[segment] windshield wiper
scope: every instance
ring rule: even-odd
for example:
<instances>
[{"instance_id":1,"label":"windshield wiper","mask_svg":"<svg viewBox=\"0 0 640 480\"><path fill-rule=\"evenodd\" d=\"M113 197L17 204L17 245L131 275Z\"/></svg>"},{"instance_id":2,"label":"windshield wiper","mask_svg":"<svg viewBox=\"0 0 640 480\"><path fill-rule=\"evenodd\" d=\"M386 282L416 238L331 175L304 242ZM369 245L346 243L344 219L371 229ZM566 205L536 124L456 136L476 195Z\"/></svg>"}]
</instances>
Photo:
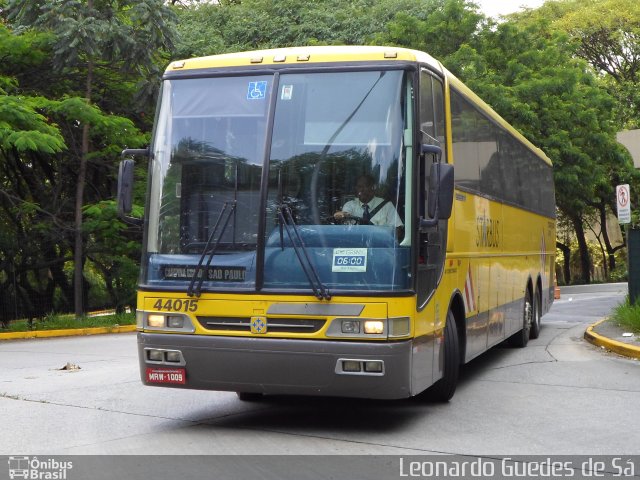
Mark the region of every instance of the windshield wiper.
<instances>
[{"instance_id":1,"label":"windshield wiper","mask_svg":"<svg viewBox=\"0 0 640 480\"><path fill-rule=\"evenodd\" d=\"M277 209L280 226L280 233L281 247L284 251L283 232L283 228L287 234L296 255L315 296L320 300L331 300L331 294L321 281L318 273L309 257L308 251L301 236L290 209L288 205L281 203Z\"/></svg>"},{"instance_id":2,"label":"windshield wiper","mask_svg":"<svg viewBox=\"0 0 640 480\"><path fill-rule=\"evenodd\" d=\"M203 251L190 282L187 292L188 297L200 296L205 275L209 268L229 222L236 208L236 202L233 201L230 208L218 237L209 253L209 248L217 231L221 221L229 205L229 202L225 202L222 209L210 234L204 247ZM209 257L203 272L203 262L208 253ZM202 274L199 278L200 271Z\"/></svg>"}]
</instances>

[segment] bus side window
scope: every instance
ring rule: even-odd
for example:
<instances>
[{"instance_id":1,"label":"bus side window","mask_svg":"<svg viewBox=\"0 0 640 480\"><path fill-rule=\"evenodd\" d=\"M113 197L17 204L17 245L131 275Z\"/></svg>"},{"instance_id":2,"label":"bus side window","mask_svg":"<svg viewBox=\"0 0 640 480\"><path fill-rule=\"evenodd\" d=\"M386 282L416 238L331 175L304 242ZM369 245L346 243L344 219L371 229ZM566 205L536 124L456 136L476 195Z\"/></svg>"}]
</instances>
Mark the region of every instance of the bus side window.
<instances>
[{"instance_id":1,"label":"bus side window","mask_svg":"<svg viewBox=\"0 0 640 480\"><path fill-rule=\"evenodd\" d=\"M439 146L442 150L442 162L446 161L445 142L444 94L442 82L427 70L421 70L420 87L420 113L419 117L420 127L420 140L422 144L433 145ZM425 183L421 191L421 195L425 195L428 190L428 167L426 171L421 173L421 178L425 178ZM426 218L425 204L426 206L426 195L420 199L420 215Z\"/></svg>"},{"instance_id":2,"label":"bus side window","mask_svg":"<svg viewBox=\"0 0 640 480\"><path fill-rule=\"evenodd\" d=\"M445 144L444 96L443 85L441 81L425 70L422 70L420 84L420 120L421 142L424 144L437 145L443 149L443 158L447 158L444 154Z\"/></svg>"}]
</instances>

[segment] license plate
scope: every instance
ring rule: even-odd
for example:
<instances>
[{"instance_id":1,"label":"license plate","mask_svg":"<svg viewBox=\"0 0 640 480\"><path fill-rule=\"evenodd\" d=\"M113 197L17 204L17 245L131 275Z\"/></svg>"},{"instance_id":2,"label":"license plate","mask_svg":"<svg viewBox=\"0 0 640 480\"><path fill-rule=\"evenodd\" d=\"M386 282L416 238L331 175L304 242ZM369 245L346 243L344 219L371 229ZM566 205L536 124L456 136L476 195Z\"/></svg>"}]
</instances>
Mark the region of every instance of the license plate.
<instances>
[{"instance_id":1,"label":"license plate","mask_svg":"<svg viewBox=\"0 0 640 480\"><path fill-rule=\"evenodd\" d=\"M171 369L146 367L146 379L148 383L171 384L186 384L186 372L184 368Z\"/></svg>"}]
</instances>

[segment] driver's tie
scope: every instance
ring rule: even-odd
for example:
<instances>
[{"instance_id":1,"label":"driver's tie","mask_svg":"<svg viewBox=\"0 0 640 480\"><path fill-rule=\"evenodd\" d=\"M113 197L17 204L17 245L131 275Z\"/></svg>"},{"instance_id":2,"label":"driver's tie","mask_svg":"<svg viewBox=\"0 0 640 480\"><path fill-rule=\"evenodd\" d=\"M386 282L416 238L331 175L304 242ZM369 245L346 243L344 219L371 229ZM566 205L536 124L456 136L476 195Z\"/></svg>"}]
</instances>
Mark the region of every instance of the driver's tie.
<instances>
[{"instance_id":1,"label":"driver's tie","mask_svg":"<svg viewBox=\"0 0 640 480\"><path fill-rule=\"evenodd\" d=\"M362 223L365 224L369 224L370 222L370 215L369 208L368 204L364 204L363 207Z\"/></svg>"}]
</instances>

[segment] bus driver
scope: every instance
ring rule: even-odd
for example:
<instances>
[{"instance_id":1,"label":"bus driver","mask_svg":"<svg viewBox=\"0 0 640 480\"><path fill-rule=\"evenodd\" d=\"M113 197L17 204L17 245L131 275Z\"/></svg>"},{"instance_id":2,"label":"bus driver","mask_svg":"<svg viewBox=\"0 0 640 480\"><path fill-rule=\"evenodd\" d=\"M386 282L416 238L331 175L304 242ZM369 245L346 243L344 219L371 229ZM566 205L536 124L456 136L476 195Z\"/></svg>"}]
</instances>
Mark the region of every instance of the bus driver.
<instances>
[{"instance_id":1,"label":"bus driver","mask_svg":"<svg viewBox=\"0 0 640 480\"><path fill-rule=\"evenodd\" d=\"M360 224L370 225L393 226L397 228L402 227L403 223L392 203L374 195L374 191L375 179L370 175L366 174L359 177L356 184L356 198L345 203L341 211L336 212L334 215L335 220L341 222L348 222L350 217L357 218L361 218Z\"/></svg>"}]
</instances>

